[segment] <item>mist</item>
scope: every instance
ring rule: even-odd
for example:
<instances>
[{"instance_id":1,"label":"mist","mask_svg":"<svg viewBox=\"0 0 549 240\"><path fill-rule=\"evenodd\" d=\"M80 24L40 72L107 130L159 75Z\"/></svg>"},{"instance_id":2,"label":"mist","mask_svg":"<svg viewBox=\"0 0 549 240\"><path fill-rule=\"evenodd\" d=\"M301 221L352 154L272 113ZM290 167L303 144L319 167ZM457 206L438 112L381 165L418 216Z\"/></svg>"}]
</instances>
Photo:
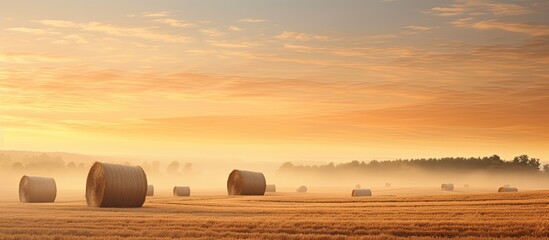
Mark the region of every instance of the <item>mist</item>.
<instances>
[{"instance_id":1,"label":"mist","mask_svg":"<svg viewBox=\"0 0 549 240\"><path fill-rule=\"evenodd\" d=\"M190 186L192 195L225 195L227 178L230 172L234 169L262 172L268 184L276 184L278 192L294 192L301 185L307 186L309 193L335 193L348 194L357 184L364 188L372 188L374 196L388 193L401 195L418 194L440 194L440 184L445 183L453 183L456 188L455 192L496 192L500 186L509 185L524 190L548 189L549 185L546 175L520 172L496 172L485 170L465 171L461 169L436 171L410 167L405 169L379 170L364 172L357 169L342 169L332 172L301 170L284 171L279 162L253 162L230 159L222 160L187 159L183 160L165 159L144 159L140 158L95 156L61 153L44 153L3 151L0 169L0 181L3 185L0 198L4 200L17 200L19 180L23 175L52 177L56 180L58 191L58 199L63 200L79 199L84 197L88 170L95 161L141 166L147 174L148 184L155 185L155 196L170 196L174 186ZM414 188L423 188L422 192L414 193ZM391 186L385 187L388 182ZM465 188L466 183L469 187Z\"/></svg>"}]
</instances>

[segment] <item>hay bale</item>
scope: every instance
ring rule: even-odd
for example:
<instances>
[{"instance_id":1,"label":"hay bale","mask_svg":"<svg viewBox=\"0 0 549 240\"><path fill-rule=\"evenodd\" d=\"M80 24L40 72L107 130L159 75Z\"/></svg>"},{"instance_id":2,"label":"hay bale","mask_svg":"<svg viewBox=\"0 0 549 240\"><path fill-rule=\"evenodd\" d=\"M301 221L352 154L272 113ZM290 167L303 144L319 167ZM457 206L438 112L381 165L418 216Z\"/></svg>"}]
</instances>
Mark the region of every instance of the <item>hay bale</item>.
<instances>
[{"instance_id":1,"label":"hay bale","mask_svg":"<svg viewBox=\"0 0 549 240\"><path fill-rule=\"evenodd\" d=\"M266 185L265 193L266 192L276 192L276 185L272 184L268 185Z\"/></svg>"},{"instance_id":2,"label":"hay bale","mask_svg":"<svg viewBox=\"0 0 549 240\"><path fill-rule=\"evenodd\" d=\"M352 192L352 197L367 196L372 196L371 190L369 189L354 189Z\"/></svg>"},{"instance_id":3,"label":"hay bale","mask_svg":"<svg viewBox=\"0 0 549 240\"><path fill-rule=\"evenodd\" d=\"M446 191L453 191L454 189L454 185L451 183L446 183L441 185L441 190Z\"/></svg>"},{"instance_id":4,"label":"hay bale","mask_svg":"<svg viewBox=\"0 0 549 240\"><path fill-rule=\"evenodd\" d=\"M390 187L393 185L390 183L385 183L385 187Z\"/></svg>"},{"instance_id":5,"label":"hay bale","mask_svg":"<svg viewBox=\"0 0 549 240\"><path fill-rule=\"evenodd\" d=\"M518 192L518 189L515 187L509 187L503 186L505 187L500 187L498 190L498 192Z\"/></svg>"},{"instance_id":6,"label":"hay bale","mask_svg":"<svg viewBox=\"0 0 549 240\"><path fill-rule=\"evenodd\" d=\"M354 189L361 189L361 185L360 184L356 184Z\"/></svg>"},{"instance_id":7,"label":"hay bale","mask_svg":"<svg viewBox=\"0 0 549 240\"><path fill-rule=\"evenodd\" d=\"M173 195L176 196L190 196L191 191L189 186L175 186L173 189Z\"/></svg>"},{"instance_id":8,"label":"hay bale","mask_svg":"<svg viewBox=\"0 0 549 240\"><path fill-rule=\"evenodd\" d=\"M308 189L307 188L306 186L300 186L296 191L300 193L306 193Z\"/></svg>"},{"instance_id":9,"label":"hay bale","mask_svg":"<svg viewBox=\"0 0 549 240\"><path fill-rule=\"evenodd\" d=\"M95 207L141 207L144 203L147 192L147 178L145 173L141 167L137 166L129 166L114 164L95 162L89 172L86 185L86 198L88 206Z\"/></svg>"},{"instance_id":10,"label":"hay bale","mask_svg":"<svg viewBox=\"0 0 549 240\"><path fill-rule=\"evenodd\" d=\"M256 172L240 170L233 170L230 174L227 181L227 189L229 195L264 195L266 188L266 181L264 175L260 172Z\"/></svg>"},{"instance_id":11,"label":"hay bale","mask_svg":"<svg viewBox=\"0 0 549 240\"><path fill-rule=\"evenodd\" d=\"M146 196L154 196L154 185L147 185L147 191Z\"/></svg>"},{"instance_id":12,"label":"hay bale","mask_svg":"<svg viewBox=\"0 0 549 240\"><path fill-rule=\"evenodd\" d=\"M56 183L54 179L48 177L44 177L26 176L26 175L21 178L19 186L19 196L20 202L25 203L35 203L54 202L56 198L57 192Z\"/></svg>"}]
</instances>

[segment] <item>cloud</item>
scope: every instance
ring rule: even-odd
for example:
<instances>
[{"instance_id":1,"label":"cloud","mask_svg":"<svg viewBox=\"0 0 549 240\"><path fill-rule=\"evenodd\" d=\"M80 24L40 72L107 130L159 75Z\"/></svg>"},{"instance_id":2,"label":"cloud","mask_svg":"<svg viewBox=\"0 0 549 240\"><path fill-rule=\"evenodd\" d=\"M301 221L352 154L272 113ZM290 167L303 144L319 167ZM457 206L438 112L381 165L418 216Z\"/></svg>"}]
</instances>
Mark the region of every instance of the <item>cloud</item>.
<instances>
[{"instance_id":1,"label":"cloud","mask_svg":"<svg viewBox=\"0 0 549 240\"><path fill-rule=\"evenodd\" d=\"M446 17L447 16L455 16L463 14L466 10L464 8L458 7L435 7L431 9L433 14L438 16L442 16Z\"/></svg>"},{"instance_id":2,"label":"cloud","mask_svg":"<svg viewBox=\"0 0 549 240\"><path fill-rule=\"evenodd\" d=\"M244 30L243 29L239 27L235 26L230 26L229 25L228 30L233 31L239 32Z\"/></svg>"},{"instance_id":3,"label":"cloud","mask_svg":"<svg viewBox=\"0 0 549 240\"><path fill-rule=\"evenodd\" d=\"M526 23L511 23L499 21L494 19L490 20L481 21L477 21L473 18L463 18L451 22L451 24L458 27L479 29L480 30L501 30L510 32L526 34L532 36L540 36L549 35L549 25L541 25Z\"/></svg>"},{"instance_id":4,"label":"cloud","mask_svg":"<svg viewBox=\"0 0 549 240\"><path fill-rule=\"evenodd\" d=\"M205 35L212 37L218 37L224 35L224 33L214 28L206 28L202 29L199 29L199 33L200 32Z\"/></svg>"},{"instance_id":5,"label":"cloud","mask_svg":"<svg viewBox=\"0 0 549 240\"><path fill-rule=\"evenodd\" d=\"M462 18L455 20L451 22L450 23L455 26L460 27L472 27L473 25L472 21L474 21L474 18L470 18L470 17L468 18Z\"/></svg>"},{"instance_id":6,"label":"cloud","mask_svg":"<svg viewBox=\"0 0 549 240\"><path fill-rule=\"evenodd\" d=\"M45 29L34 28L18 27L15 27L11 28L6 28L5 30L9 31L25 33L30 34L42 35L51 34L57 34L57 32L55 32Z\"/></svg>"},{"instance_id":7,"label":"cloud","mask_svg":"<svg viewBox=\"0 0 549 240\"><path fill-rule=\"evenodd\" d=\"M145 17L155 18L158 17L166 17L170 16L170 13L166 11L160 11L158 12L142 12L138 14L132 14L127 16L130 17L138 17L136 16Z\"/></svg>"},{"instance_id":8,"label":"cloud","mask_svg":"<svg viewBox=\"0 0 549 240\"><path fill-rule=\"evenodd\" d=\"M410 26L403 27L405 28L413 30L424 31L431 30L432 28L433 27L421 26L410 25Z\"/></svg>"},{"instance_id":9,"label":"cloud","mask_svg":"<svg viewBox=\"0 0 549 240\"><path fill-rule=\"evenodd\" d=\"M122 137L145 137L167 141L186 138L201 140L256 142L267 141L337 142L366 143L381 141L439 141L452 139L475 144L502 139L547 139L549 126L543 121L549 117L546 107L549 103L546 63L548 40L538 36L523 45L497 45L444 47L444 51L420 49L402 46L384 47L338 45L321 47L305 44L286 44L281 52L242 51L262 66L275 66L281 62L290 63L279 68L271 67L272 71L290 71L289 67L296 66L302 72L312 69L314 74L293 78L280 78L232 76L219 71L217 75L207 75L165 71L154 69L148 71L138 70L80 68L0 68L0 97L3 113L29 120L8 122L10 126L28 125L28 129L39 129L47 125L72 133L80 132ZM246 48L235 41L209 41L211 45L227 48ZM55 112L55 121L51 119L50 112ZM224 53L224 49L213 53ZM327 81L320 78L325 74Z\"/></svg>"},{"instance_id":10,"label":"cloud","mask_svg":"<svg viewBox=\"0 0 549 240\"><path fill-rule=\"evenodd\" d=\"M287 31L285 31L280 34L274 37L281 40L295 40L300 41L319 40L328 40L329 38L328 36L311 34L295 32Z\"/></svg>"},{"instance_id":11,"label":"cloud","mask_svg":"<svg viewBox=\"0 0 549 240\"><path fill-rule=\"evenodd\" d=\"M237 20L237 22L250 23L258 23L265 22L268 20L264 19L260 19L248 18L244 18Z\"/></svg>"},{"instance_id":12,"label":"cloud","mask_svg":"<svg viewBox=\"0 0 549 240\"><path fill-rule=\"evenodd\" d=\"M540 36L549 35L549 25L538 25L526 23L509 23L503 22L496 20L488 20L486 21L481 21L473 24L471 27L478 29L485 30L492 29L496 29L510 32L521 33L533 36Z\"/></svg>"},{"instance_id":13,"label":"cloud","mask_svg":"<svg viewBox=\"0 0 549 240\"><path fill-rule=\"evenodd\" d=\"M199 26L198 24L191 22L179 20L171 18L161 18L159 19L155 19L154 21L174 27L183 28L195 28Z\"/></svg>"},{"instance_id":14,"label":"cloud","mask_svg":"<svg viewBox=\"0 0 549 240\"><path fill-rule=\"evenodd\" d=\"M89 43L89 41L84 37L80 35L74 34L69 34L65 36L64 39L78 43Z\"/></svg>"},{"instance_id":15,"label":"cloud","mask_svg":"<svg viewBox=\"0 0 549 240\"><path fill-rule=\"evenodd\" d=\"M44 54L29 53L13 52L0 52L0 62L9 63L21 64L42 63L53 63L70 62L75 60L67 57L59 56Z\"/></svg>"},{"instance_id":16,"label":"cloud","mask_svg":"<svg viewBox=\"0 0 549 240\"><path fill-rule=\"evenodd\" d=\"M75 28L80 26L81 25L70 21L60 20L36 20L38 21L34 21L34 22L42 24L48 26L62 28Z\"/></svg>"},{"instance_id":17,"label":"cloud","mask_svg":"<svg viewBox=\"0 0 549 240\"><path fill-rule=\"evenodd\" d=\"M218 41L208 41L209 44L216 47L229 48L249 48L258 46L258 44L249 43L241 42L236 42Z\"/></svg>"},{"instance_id":18,"label":"cloud","mask_svg":"<svg viewBox=\"0 0 549 240\"><path fill-rule=\"evenodd\" d=\"M441 7L435 7L430 10L430 14L431 13L438 16L454 16L461 15L467 13L476 15L481 14L486 14L486 13L498 16L509 16L524 15L529 14L534 12L534 11L524 6L518 4L510 3L505 3L497 2L489 0L454 0L455 3L449 6Z\"/></svg>"},{"instance_id":19,"label":"cloud","mask_svg":"<svg viewBox=\"0 0 549 240\"><path fill-rule=\"evenodd\" d=\"M84 31L101 33L110 35L114 36L125 37L139 38L147 40L166 42L172 42L177 43L186 42L190 39L185 36L166 33L162 33L154 31L152 31L149 29L141 27L131 27L119 26L97 22L77 23L69 21L59 20L39 20L35 22L48 26L62 28L72 28L79 29Z\"/></svg>"}]
</instances>

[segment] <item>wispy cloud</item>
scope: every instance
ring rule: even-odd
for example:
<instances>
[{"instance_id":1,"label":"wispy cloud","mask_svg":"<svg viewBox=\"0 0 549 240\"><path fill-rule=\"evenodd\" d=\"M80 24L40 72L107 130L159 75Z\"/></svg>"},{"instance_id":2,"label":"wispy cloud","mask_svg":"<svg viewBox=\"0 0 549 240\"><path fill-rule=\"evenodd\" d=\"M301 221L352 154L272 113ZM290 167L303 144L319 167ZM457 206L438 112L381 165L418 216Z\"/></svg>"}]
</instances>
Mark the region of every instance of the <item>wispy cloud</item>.
<instances>
[{"instance_id":1,"label":"wispy cloud","mask_svg":"<svg viewBox=\"0 0 549 240\"><path fill-rule=\"evenodd\" d=\"M503 22L495 19L482 21L477 21L473 18L463 18L451 22L454 26L466 28L472 28L482 30L501 30L510 32L521 33L533 36L540 36L549 35L549 25L542 25L526 23L515 23Z\"/></svg>"},{"instance_id":2,"label":"wispy cloud","mask_svg":"<svg viewBox=\"0 0 549 240\"><path fill-rule=\"evenodd\" d=\"M199 27L199 24L192 22L186 21L170 18L161 18L159 19L155 19L154 21L174 27L183 28L194 28Z\"/></svg>"},{"instance_id":3,"label":"wispy cloud","mask_svg":"<svg viewBox=\"0 0 549 240\"><path fill-rule=\"evenodd\" d=\"M162 17L166 17L170 16L170 13L167 11L160 11L158 12L140 12L142 13L127 15L130 17L138 17L136 16L143 17L148 17L153 18Z\"/></svg>"},{"instance_id":4,"label":"wispy cloud","mask_svg":"<svg viewBox=\"0 0 549 240\"><path fill-rule=\"evenodd\" d=\"M533 36L540 36L549 35L549 25L541 25L525 23L509 23L503 22L496 20L489 20L485 21L475 22L471 27L484 30L491 29L496 29L511 32L521 33Z\"/></svg>"},{"instance_id":5,"label":"wispy cloud","mask_svg":"<svg viewBox=\"0 0 549 240\"><path fill-rule=\"evenodd\" d=\"M275 38L283 40L295 40L300 41L319 40L328 40L329 38L328 36L312 34L296 32L286 31L285 31L280 34L275 36Z\"/></svg>"},{"instance_id":6,"label":"wispy cloud","mask_svg":"<svg viewBox=\"0 0 549 240\"><path fill-rule=\"evenodd\" d=\"M435 7L431 9L435 15L440 16L446 17L450 16L454 16L461 15L466 11L464 8L458 7Z\"/></svg>"},{"instance_id":7,"label":"wispy cloud","mask_svg":"<svg viewBox=\"0 0 549 240\"><path fill-rule=\"evenodd\" d=\"M65 28L72 28L90 32L94 32L106 34L114 36L138 38L155 41L170 42L186 42L190 39L186 36L179 35L168 33L163 33L151 30L147 28L139 27L127 27L97 22L93 22L79 23L69 21L61 20L38 20L34 22L36 22L48 26L52 27Z\"/></svg>"},{"instance_id":8,"label":"wispy cloud","mask_svg":"<svg viewBox=\"0 0 549 240\"><path fill-rule=\"evenodd\" d=\"M35 28L19 27L15 27L11 28L6 28L5 30L9 31L25 33L30 34L42 35L51 34L58 34L58 32L56 32L46 29Z\"/></svg>"},{"instance_id":9,"label":"wispy cloud","mask_svg":"<svg viewBox=\"0 0 549 240\"><path fill-rule=\"evenodd\" d=\"M206 28L202 29L199 29L199 32L205 35L212 37L218 37L224 35L225 33L218 30L214 28Z\"/></svg>"},{"instance_id":10,"label":"wispy cloud","mask_svg":"<svg viewBox=\"0 0 549 240\"><path fill-rule=\"evenodd\" d=\"M438 16L454 16L466 14L466 13L476 15L486 13L492 14L498 16L508 16L523 15L533 13L534 11L524 6L518 4L512 3L503 3L490 0L455 0L455 3L449 6L439 7L435 7L431 9L431 13Z\"/></svg>"},{"instance_id":11,"label":"wispy cloud","mask_svg":"<svg viewBox=\"0 0 549 240\"><path fill-rule=\"evenodd\" d=\"M433 27L423 26L409 25L411 26L407 26L403 28L414 30L423 31L431 30L432 28Z\"/></svg>"},{"instance_id":12,"label":"wispy cloud","mask_svg":"<svg viewBox=\"0 0 549 240\"><path fill-rule=\"evenodd\" d=\"M81 26L81 24L75 23L70 21L62 20L37 20L36 23L39 23L48 26L62 28L76 28Z\"/></svg>"},{"instance_id":13,"label":"wispy cloud","mask_svg":"<svg viewBox=\"0 0 549 240\"><path fill-rule=\"evenodd\" d=\"M249 18L243 18L238 20L237 21L237 22L250 23L258 23L264 22L268 21L265 19Z\"/></svg>"},{"instance_id":14,"label":"wispy cloud","mask_svg":"<svg viewBox=\"0 0 549 240\"><path fill-rule=\"evenodd\" d=\"M210 45L217 47L230 48L250 48L258 46L259 44L248 43L244 42L237 42L219 41L208 41Z\"/></svg>"},{"instance_id":15,"label":"wispy cloud","mask_svg":"<svg viewBox=\"0 0 549 240\"><path fill-rule=\"evenodd\" d=\"M235 26L230 26L229 25L228 30L233 31L239 32L244 30L243 29L239 27Z\"/></svg>"},{"instance_id":16,"label":"wispy cloud","mask_svg":"<svg viewBox=\"0 0 549 240\"><path fill-rule=\"evenodd\" d=\"M51 63L70 62L75 60L68 57L58 56L46 54L27 53L15 52L0 52L0 62L9 63L25 64L34 63Z\"/></svg>"}]
</instances>

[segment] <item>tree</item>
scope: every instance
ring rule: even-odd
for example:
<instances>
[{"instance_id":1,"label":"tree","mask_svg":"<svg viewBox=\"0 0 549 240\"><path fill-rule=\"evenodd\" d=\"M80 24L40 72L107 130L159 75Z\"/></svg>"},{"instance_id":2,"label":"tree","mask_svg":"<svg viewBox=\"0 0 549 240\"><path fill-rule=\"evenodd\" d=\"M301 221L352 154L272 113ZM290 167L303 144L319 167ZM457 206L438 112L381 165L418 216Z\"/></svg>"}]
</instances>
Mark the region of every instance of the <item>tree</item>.
<instances>
[{"instance_id":1,"label":"tree","mask_svg":"<svg viewBox=\"0 0 549 240\"><path fill-rule=\"evenodd\" d=\"M539 168L541 164L540 165L539 159L533 158L531 158L528 163L528 164L530 167L539 171Z\"/></svg>"},{"instance_id":2,"label":"tree","mask_svg":"<svg viewBox=\"0 0 549 240\"><path fill-rule=\"evenodd\" d=\"M177 174L179 169L180 164L176 161L172 161L167 167L167 173L170 174Z\"/></svg>"},{"instance_id":3,"label":"tree","mask_svg":"<svg viewBox=\"0 0 549 240\"><path fill-rule=\"evenodd\" d=\"M20 162L16 162L12 164L12 169L15 170L23 170L25 168L23 164Z\"/></svg>"},{"instance_id":4,"label":"tree","mask_svg":"<svg viewBox=\"0 0 549 240\"><path fill-rule=\"evenodd\" d=\"M548 174L549 176L549 164L545 164L544 166L543 164L543 173Z\"/></svg>"},{"instance_id":5,"label":"tree","mask_svg":"<svg viewBox=\"0 0 549 240\"><path fill-rule=\"evenodd\" d=\"M156 160L152 162L152 172L156 174L159 174L160 172L160 162L157 160Z\"/></svg>"},{"instance_id":6,"label":"tree","mask_svg":"<svg viewBox=\"0 0 549 240\"><path fill-rule=\"evenodd\" d=\"M294 165L290 162L284 162L279 168L279 170L292 170L294 167Z\"/></svg>"},{"instance_id":7,"label":"tree","mask_svg":"<svg viewBox=\"0 0 549 240\"><path fill-rule=\"evenodd\" d=\"M186 163L183 168L183 172L187 173L191 173L192 171L192 163Z\"/></svg>"},{"instance_id":8,"label":"tree","mask_svg":"<svg viewBox=\"0 0 549 240\"><path fill-rule=\"evenodd\" d=\"M76 164L75 163L71 161L71 162L68 163L66 167L68 169L75 169L76 168Z\"/></svg>"}]
</instances>

